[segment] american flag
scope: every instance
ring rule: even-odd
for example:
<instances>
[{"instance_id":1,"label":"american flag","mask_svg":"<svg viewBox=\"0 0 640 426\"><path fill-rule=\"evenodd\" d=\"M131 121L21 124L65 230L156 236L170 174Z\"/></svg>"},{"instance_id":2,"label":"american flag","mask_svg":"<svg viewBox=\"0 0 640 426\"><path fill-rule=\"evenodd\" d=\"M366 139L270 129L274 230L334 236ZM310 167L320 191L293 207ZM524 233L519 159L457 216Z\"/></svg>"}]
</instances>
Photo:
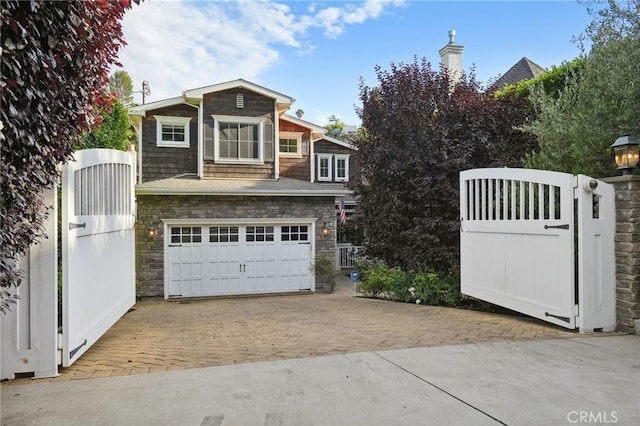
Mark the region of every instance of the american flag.
<instances>
[{"instance_id":1,"label":"american flag","mask_svg":"<svg viewBox=\"0 0 640 426\"><path fill-rule=\"evenodd\" d=\"M345 201L341 200L339 206L340 223L343 224L347 223L346 222L346 214L344 202Z\"/></svg>"}]
</instances>

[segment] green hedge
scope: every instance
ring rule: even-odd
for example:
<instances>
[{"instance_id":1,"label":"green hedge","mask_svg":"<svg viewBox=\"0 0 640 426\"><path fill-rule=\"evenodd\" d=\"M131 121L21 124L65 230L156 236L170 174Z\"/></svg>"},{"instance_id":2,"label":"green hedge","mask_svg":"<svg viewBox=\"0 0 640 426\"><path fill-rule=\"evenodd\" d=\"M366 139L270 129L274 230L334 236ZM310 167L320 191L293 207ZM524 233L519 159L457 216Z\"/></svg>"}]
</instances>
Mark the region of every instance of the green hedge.
<instances>
[{"instance_id":1,"label":"green hedge","mask_svg":"<svg viewBox=\"0 0 640 426\"><path fill-rule=\"evenodd\" d=\"M360 268L361 281L358 285L358 289L364 296L368 297L422 304L446 306L456 306L460 304L459 278L451 275L441 275L430 271L426 272L410 273L405 272L396 267L392 268L378 261L367 264Z\"/></svg>"}]
</instances>

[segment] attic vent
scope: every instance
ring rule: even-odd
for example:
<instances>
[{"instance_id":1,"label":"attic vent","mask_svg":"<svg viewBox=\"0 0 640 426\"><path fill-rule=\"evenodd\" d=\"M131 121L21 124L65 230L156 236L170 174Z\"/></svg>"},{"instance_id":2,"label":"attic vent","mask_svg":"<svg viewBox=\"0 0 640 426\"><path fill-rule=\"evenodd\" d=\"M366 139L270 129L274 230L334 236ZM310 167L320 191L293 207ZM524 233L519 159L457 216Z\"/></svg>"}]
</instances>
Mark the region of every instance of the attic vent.
<instances>
[{"instance_id":1,"label":"attic vent","mask_svg":"<svg viewBox=\"0 0 640 426\"><path fill-rule=\"evenodd\" d=\"M243 94L237 94L236 99L236 104L237 108L243 108L244 106L244 98Z\"/></svg>"}]
</instances>

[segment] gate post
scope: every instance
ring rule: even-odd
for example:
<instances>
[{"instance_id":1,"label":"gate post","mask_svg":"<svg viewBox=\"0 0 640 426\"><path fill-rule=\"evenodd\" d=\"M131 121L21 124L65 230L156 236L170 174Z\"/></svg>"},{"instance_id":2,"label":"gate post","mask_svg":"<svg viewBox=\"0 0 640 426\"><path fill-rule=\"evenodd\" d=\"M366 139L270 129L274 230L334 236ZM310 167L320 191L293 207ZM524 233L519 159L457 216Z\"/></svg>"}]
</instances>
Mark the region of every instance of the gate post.
<instances>
[{"instance_id":1,"label":"gate post","mask_svg":"<svg viewBox=\"0 0 640 426\"><path fill-rule=\"evenodd\" d=\"M626 332L640 334L640 175L624 175L603 179L603 181L614 185L615 189L616 211L616 232L615 237L616 271L616 309L617 329Z\"/></svg>"}]
</instances>

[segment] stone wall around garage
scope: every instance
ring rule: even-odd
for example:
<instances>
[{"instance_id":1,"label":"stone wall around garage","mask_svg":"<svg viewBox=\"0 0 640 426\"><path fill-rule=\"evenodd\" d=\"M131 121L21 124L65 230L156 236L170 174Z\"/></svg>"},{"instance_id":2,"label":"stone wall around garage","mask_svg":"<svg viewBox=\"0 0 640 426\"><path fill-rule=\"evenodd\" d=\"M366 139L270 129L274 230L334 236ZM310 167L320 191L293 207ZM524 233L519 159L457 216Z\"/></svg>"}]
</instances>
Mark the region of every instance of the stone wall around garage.
<instances>
[{"instance_id":1,"label":"stone wall around garage","mask_svg":"<svg viewBox=\"0 0 640 426\"><path fill-rule=\"evenodd\" d=\"M240 219L251 218L315 218L315 257L327 256L331 259L335 258L335 242L336 222L334 197L258 197L191 195L137 195L137 238L136 242L137 260L137 293L138 297L164 296L164 219L225 219L236 218ZM320 232L325 223L329 231L329 236L324 238ZM154 238L149 236L150 228L158 232ZM316 287L317 292L322 287Z\"/></svg>"}]
</instances>

